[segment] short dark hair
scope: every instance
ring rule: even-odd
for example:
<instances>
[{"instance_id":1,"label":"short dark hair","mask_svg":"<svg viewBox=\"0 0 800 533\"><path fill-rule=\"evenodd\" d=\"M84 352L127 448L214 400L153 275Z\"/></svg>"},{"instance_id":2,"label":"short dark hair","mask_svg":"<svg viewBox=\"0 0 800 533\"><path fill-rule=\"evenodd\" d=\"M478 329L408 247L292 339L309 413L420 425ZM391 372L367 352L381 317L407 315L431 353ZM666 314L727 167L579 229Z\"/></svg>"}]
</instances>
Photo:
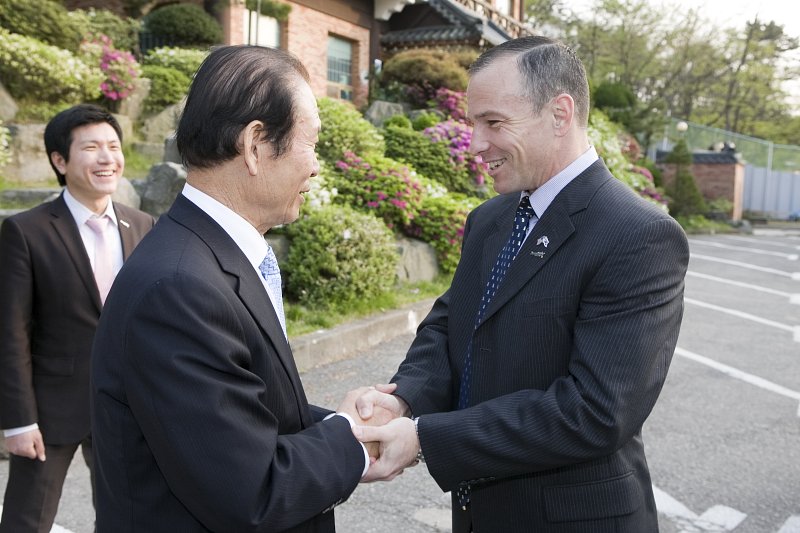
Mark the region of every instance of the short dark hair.
<instances>
[{"instance_id":1,"label":"short dark hair","mask_svg":"<svg viewBox=\"0 0 800 533\"><path fill-rule=\"evenodd\" d=\"M580 125L587 126L590 104L589 89L586 72L583 64L573 50L561 42L542 36L528 36L507 41L484 52L469 68L470 75L474 75L501 57L516 56L520 73L524 76L527 94L532 103L534 112L538 115L548 101L559 94L564 93L570 94L575 102L576 116Z\"/></svg>"},{"instance_id":2,"label":"short dark hair","mask_svg":"<svg viewBox=\"0 0 800 533\"><path fill-rule=\"evenodd\" d=\"M65 162L69 162L69 153L73 138L73 130L83 126L101 123L107 123L113 128L121 143L123 138L122 130L116 118L108 111L94 104L79 104L59 113L47 123L44 133L44 141L48 159L57 177L59 185L66 186L66 178L54 165L51 158L52 152L57 152L63 157Z\"/></svg>"},{"instance_id":3,"label":"short dark hair","mask_svg":"<svg viewBox=\"0 0 800 533\"><path fill-rule=\"evenodd\" d=\"M194 76L176 134L177 146L186 167L210 168L236 157L240 152L238 141L241 132L248 123L258 120L264 123L263 139L273 144L275 158L279 157L287 150L296 120L294 90L302 80L309 81L308 72L298 59L286 51L250 45L216 47L203 62Z\"/></svg>"}]
</instances>

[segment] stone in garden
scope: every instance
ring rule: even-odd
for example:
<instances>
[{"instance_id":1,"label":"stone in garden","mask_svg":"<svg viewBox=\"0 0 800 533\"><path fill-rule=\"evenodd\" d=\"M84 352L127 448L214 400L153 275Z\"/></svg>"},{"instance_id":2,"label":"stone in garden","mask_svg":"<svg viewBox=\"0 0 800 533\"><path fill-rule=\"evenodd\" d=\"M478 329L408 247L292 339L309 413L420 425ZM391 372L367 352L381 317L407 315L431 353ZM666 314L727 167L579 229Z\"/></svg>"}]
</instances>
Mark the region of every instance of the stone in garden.
<instances>
[{"instance_id":1,"label":"stone in garden","mask_svg":"<svg viewBox=\"0 0 800 533\"><path fill-rule=\"evenodd\" d=\"M140 209L157 217L166 212L182 189L186 178L186 171L183 166L171 162L167 162L152 166L148 175L142 195Z\"/></svg>"}]
</instances>

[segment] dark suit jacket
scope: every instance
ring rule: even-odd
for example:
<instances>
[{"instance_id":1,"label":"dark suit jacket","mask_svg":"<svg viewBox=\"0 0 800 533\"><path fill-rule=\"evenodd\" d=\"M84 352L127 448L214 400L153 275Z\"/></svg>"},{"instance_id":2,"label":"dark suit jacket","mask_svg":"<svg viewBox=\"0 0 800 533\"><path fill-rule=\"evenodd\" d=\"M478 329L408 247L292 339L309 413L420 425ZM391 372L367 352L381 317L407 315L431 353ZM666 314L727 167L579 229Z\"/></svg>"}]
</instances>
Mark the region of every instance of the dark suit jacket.
<instances>
[{"instance_id":1,"label":"dark suit jacket","mask_svg":"<svg viewBox=\"0 0 800 533\"><path fill-rule=\"evenodd\" d=\"M349 495L358 484L364 465L364 453L344 417L316 423L322 414L312 415L288 344L260 278L239 248L214 220L181 195L121 270L107 301L93 348L93 437L97 482L97 525L99 533L156 532L334 532L334 513L329 510Z\"/></svg>"},{"instance_id":2,"label":"dark suit jacket","mask_svg":"<svg viewBox=\"0 0 800 533\"><path fill-rule=\"evenodd\" d=\"M640 432L662 388L677 340L683 307L683 282L689 256L686 235L671 217L638 197L597 161L563 189L534 227L477 328L474 321L487 276L508 237L520 195L516 193L493 198L471 212L466 225L462 255L450 289L435 303L393 380L419 421L419 434L428 469L443 490L454 490L464 480L473 480L471 506L463 513L454 503L454 533L462 532L471 518L476 533L512 532L619 532L642 533L657 531L656 510ZM471 407L455 412L466 349L472 339Z\"/></svg>"},{"instance_id":3,"label":"dark suit jacket","mask_svg":"<svg viewBox=\"0 0 800 533\"><path fill-rule=\"evenodd\" d=\"M90 427L89 404L89 376L91 345L102 306L89 259L75 221L62 197L6 219L0 231L0 425L6 429L38 423L45 442L52 445L77 443L89 435ZM115 203L114 208L118 219L124 259L128 257L145 233L153 227L154 219L141 211Z\"/></svg>"}]
</instances>

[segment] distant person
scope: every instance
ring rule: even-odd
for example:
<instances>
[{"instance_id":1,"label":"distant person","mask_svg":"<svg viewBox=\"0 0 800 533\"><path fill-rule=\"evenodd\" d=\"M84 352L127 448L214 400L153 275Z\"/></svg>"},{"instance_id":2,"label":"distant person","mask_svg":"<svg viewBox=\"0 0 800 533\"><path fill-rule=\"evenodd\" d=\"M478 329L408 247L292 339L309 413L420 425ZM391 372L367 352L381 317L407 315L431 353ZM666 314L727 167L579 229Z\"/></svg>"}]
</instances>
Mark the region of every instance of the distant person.
<instances>
[{"instance_id":1,"label":"distant person","mask_svg":"<svg viewBox=\"0 0 800 533\"><path fill-rule=\"evenodd\" d=\"M123 174L122 131L115 117L95 105L78 105L56 115L46 126L44 137L46 151L63 191L57 199L5 219L0 230L0 420L10 457L0 533L49 532L56 514L66 473L76 450L80 447L87 465L93 471L89 405L89 374L92 341L104 300L117 271L155 221L150 215L110 200Z\"/></svg>"},{"instance_id":2,"label":"distant person","mask_svg":"<svg viewBox=\"0 0 800 533\"><path fill-rule=\"evenodd\" d=\"M120 273L99 326L93 350L93 422L98 485L97 524L99 533L250 532L334 532L334 507L348 498L370 465L366 451L352 433L358 392L347 397L349 412L336 414L308 404L287 338L278 263L263 235L272 227L296 220L312 179L320 172L315 150L321 123L306 69L286 51L253 46L221 46L210 53L194 77L177 130L177 146L188 169L185 188Z\"/></svg>"},{"instance_id":3,"label":"distant person","mask_svg":"<svg viewBox=\"0 0 800 533\"><path fill-rule=\"evenodd\" d=\"M383 441L380 458L370 469L365 481L390 477L414 462L418 452L441 489L453 493L453 533L584 533L646 533L658 531L657 514L641 431L662 389L678 337L683 311L684 278L689 256L686 236L675 220L613 177L588 140L589 91L584 67L573 51L561 43L542 37L529 37L508 41L485 52L471 67L467 93L468 115L474 126L471 148L487 165L499 195L475 209L467 219L460 262L449 290L436 301L393 379L397 390L380 386L358 401L365 418L374 403L415 419L399 418L380 428L357 428L364 441Z\"/></svg>"}]
</instances>

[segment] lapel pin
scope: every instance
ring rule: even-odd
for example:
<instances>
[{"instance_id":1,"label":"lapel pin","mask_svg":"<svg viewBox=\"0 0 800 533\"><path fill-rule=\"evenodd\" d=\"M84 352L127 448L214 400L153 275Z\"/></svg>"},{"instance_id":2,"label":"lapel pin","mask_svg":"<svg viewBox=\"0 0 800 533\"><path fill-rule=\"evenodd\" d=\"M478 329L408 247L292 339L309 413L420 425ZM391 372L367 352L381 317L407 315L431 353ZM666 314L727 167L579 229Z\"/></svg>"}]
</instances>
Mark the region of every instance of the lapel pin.
<instances>
[{"instance_id":1,"label":"lapel pin","mask_svg":"<svg viewBox=\"0 0 800 533\"><path fill-rule=\"evenodd\" d=\"M549 244L549 239L546 235L539 238L538 239L536 243L538 245L542 244L546 248Z\"/></svg>"},{"instance_id":2,"label":"lapel pin","mask_svg":"<svg viewBox=\"0 0 800 533\"><path fill-rule=\"evenodd\" d=\"M530 255L533 256L540 258L543 258L545 254L545 252L530 252Z\"/></svg>"},{"instance_id":3,"label":"lapel pin","mask_svg":"<svg viewBox=\"0 0 800 533\"><path fill-rule=\"evenodd\" d=\"M120 219L119 220L119 221L124 227L129 228L130 226L130 225L127 221Z\"/></svg>"}]
</instances>

